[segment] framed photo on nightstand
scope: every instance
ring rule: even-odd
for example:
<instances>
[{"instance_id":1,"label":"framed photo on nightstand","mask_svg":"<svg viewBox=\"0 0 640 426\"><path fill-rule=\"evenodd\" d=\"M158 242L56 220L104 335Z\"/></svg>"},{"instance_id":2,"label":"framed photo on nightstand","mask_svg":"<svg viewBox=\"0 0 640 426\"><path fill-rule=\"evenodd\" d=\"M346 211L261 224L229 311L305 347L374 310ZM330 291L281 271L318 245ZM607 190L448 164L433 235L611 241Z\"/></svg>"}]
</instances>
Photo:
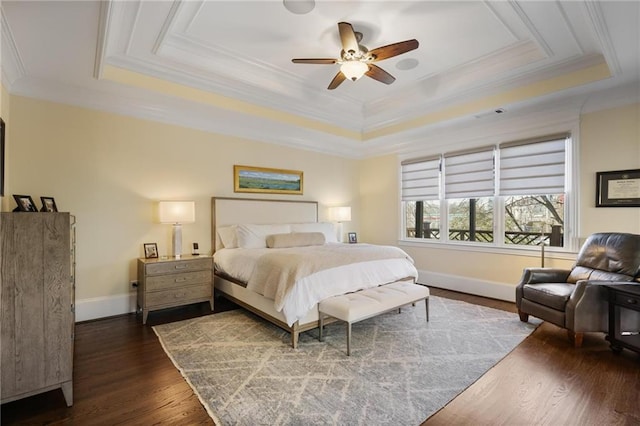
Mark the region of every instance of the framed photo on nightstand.
<instances>
[{"instance_id":1,"label":"framed photo on nightstand","mask_svg":"<svg viewBox=\"0 0 640 426\"><path fill-rule=\"evenodd\" d=\"M357 243L357 234L354 232L349 232L348 235L348 242L351 244Z\"/></svg>"},{"instance_id":2,"label":"framed photo on nightstand","mask_svg":"<svg viewBox=\"0 0 640 426\"><path fill-rule=\"evenodd\" d=\"M144 243L144 247L145 259L158 258L158 253L157 244L155 243Z\"/></svg>"}]
</instances>

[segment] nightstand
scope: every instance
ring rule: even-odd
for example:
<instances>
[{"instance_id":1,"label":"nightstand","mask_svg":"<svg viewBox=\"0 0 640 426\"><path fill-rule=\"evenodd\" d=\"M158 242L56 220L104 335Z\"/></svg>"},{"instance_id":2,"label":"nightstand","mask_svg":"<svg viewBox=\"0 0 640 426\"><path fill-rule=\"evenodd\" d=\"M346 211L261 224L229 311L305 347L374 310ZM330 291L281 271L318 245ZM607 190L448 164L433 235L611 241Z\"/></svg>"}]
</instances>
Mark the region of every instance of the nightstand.
<instances>
[{"instance_id":1,"label":"nightstand","mask_svg":"<svg viewBox=\"0 0 640 426\"><path fill-rule=\"evenodd\" d=\"M150 311L179 306L205 301L209 301L213 311L214 307L212 277L213 277L212 256L196 256L184 255L179 258L168 258L138 259L138 291L137 298L138 306L143 312L143 324L146 324L147 316Z\"/></svg>"},{"instance_id":2,"label":"nightstand","mask_svg":"<svg viewBox=\"0 0 640 426\"><path fill-rule=\"evenodd\" d=\"M627 310L640 312L640 285L636 284L628 284L624 285L618 285L604 286L608 289L609 315L609 329L606 338L610 343L611 350L615 352L620 352L624 347L640 353L640 331L637 324L630 330L624 330L621 326L621 310Z\"/></svg>"}]
</instances>

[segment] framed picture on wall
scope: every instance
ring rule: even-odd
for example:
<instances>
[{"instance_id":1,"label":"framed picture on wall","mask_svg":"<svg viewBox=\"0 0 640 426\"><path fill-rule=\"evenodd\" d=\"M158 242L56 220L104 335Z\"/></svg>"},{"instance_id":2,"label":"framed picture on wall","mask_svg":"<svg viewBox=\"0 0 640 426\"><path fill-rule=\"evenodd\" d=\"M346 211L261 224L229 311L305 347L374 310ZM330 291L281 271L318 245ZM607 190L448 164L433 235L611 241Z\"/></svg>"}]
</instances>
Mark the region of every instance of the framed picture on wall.
<instances>
[{"instance_id":1,"label":"framed picture on wall","mask_svg":"<svg viewBox=\"0 0 640 426\"><path fill-rule=\"evenodd\" d=\"M640 168L633 170L628 170L601 172L596 172L596 207L640 207Z\"/></svg>"},{"instance_id":2,"label":"framed picture on wall","mask_svg":"<svg viewBox=\"0 0 640 426\"><path fill-rule=\"evenodd\" d=\"M234 192L264 193L279 194L292 194L303 195L303 172L295 170L276 169L238 165L234 165Z\"/></svg>"}]
</instances>

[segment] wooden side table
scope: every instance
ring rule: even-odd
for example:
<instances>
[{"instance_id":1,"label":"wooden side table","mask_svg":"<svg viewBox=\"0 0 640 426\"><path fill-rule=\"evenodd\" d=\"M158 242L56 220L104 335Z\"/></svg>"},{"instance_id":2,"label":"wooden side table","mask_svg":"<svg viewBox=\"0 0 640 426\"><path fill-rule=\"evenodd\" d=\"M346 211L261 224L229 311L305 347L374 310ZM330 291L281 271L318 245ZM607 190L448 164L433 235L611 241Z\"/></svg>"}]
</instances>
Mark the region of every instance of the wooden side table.
<instances>
[{"instance_id":1,"label":"wooden side table","mask_svg":"<svg viewBox=\"0 0 640 426\"><path fill-rule=\"evenodd\" d=\"M615 352L619 352L626 348L640 353L640 323L635 326L633 330L621 330L621 312L623 309L640 312L640 284L625 284L619 285L604 286L607 288L609 297L609 330L606 338L610 343L611 350Z\"/></svg>"},{"instance_id":2,"label":"wooden side table","mask_svg":"<svg viewBox=\"0 0 640 426\"><path fill-rule=\"evenodd\" d=\"M143 324L146 324L148 313L151 311L190 304L209 300L212 310L214 309L213 288L213 262L211 256L197 256L183 255L180 259L170 258L138 259L138 293L137 297L138 305L143 314Z\"/></svg>"}]
</instances>

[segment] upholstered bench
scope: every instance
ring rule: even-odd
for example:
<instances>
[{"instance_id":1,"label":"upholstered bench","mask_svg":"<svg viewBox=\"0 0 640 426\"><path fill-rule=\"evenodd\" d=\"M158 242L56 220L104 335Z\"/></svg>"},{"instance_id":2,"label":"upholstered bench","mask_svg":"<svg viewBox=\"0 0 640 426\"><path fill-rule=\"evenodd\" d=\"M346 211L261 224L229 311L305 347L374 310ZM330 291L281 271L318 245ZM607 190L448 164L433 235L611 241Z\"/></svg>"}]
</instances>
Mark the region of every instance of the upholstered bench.
<instances>
[{"instance_id":1,"label":"upholstered bench","mask_svg":"<svg viewBox=\"0 0 640 426\"><path fill-rule=\"evenodd\" d=\"M319 302L318 306L319 316L319 340L323 341L324 318L328 316L338 319L347 323L347 355L350 355L351 337L351 325L356 322L367 319L380 314L388 312L425 299L427 322L429 318L429 289L425 286L408 282L396 282L393 283L328 298Z\"/></svg>"}]
</instances>

